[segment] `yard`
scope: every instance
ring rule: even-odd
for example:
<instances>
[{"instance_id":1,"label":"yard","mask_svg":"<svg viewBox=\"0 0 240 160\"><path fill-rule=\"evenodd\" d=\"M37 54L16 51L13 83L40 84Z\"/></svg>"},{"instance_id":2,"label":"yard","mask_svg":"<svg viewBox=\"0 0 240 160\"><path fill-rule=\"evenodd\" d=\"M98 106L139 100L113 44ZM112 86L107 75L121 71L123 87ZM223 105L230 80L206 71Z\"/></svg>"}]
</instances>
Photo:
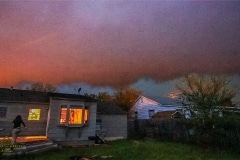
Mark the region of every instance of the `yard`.
<instances>
[{"instance_id":1,"label":"yard","mask_svg":"<svg viewBox=\"0 0 240 160\"><path fill-rule=\"evenodd\" d=\"M20 160L69 160L69 157L74 156L82 156L90 158L93 160L100 160L104 159L111 160L220 160L218 159L225 160L235 160L239 159L239 155L231 153L227 151L222 151L215 149L209 149L205 147L201 148L197 148L197 147L185 144L155 141L151 140L146 141L124 140L119 140L110 142L106 144L89 147L75 147L61 148L49 151L42 153L37 154L14 157L9 158L9 157L0 158L0 159L7 160L19 159Z\"/></svg>"}]
</instances>

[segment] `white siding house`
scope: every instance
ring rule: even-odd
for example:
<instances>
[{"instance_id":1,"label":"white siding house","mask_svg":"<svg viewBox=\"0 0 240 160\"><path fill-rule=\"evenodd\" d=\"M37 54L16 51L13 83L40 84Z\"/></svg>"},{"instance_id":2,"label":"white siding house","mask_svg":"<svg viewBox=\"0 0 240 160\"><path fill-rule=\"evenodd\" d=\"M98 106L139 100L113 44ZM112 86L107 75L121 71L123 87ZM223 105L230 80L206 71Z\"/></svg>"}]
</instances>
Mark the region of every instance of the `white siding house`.
<instances>
[{"instance_id":1,"label":"white siding house","mask_svg":"<svg viewBox=\"0 0 240 160\"><path fill-rule=\"evenodd\" d=\"M157 112L168 111L175 111L178 107L179 106L169 105L164 105L152 99L148 98L144 96L140 96L135 102L132 107L131 109L132 117L134 117L136 119L151 119L153 115L157 113Z\"/></svg>"},{"instance_id":2,"label":"white siding house","mask_svg":"<svg viewBox=\"0 0 240 160\"><path fill-rule=\"evenodd\" d=\"M107 140L111 140L127 138L127 113L117 106L106 102L99 102L95 99L90 98L82 95L59 93L54 93L35 91L14 89L0 88L0 137L11 136L11 133L13 125L12 121L18 114L22 116L27 128L22 130L19 136L46 136L48 139L53 141L62 145L66 145L74 143L83 144L88 141L88 138L97 134L103 131L107 132L106 137Z\"/></svg>"}]
</instances>

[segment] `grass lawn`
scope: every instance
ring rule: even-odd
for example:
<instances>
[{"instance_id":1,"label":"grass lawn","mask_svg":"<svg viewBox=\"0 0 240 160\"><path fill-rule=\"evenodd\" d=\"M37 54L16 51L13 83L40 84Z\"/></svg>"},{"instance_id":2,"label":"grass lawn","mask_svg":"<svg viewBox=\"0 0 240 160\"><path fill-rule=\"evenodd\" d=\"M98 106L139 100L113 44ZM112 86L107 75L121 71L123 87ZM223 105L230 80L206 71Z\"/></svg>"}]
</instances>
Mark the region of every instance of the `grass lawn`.
<instances>
[{"instance_id":1,"label":"grass lawn","mask_svg":"<svg viewBox=\"0 0 240 160\"><path fill-rule=\"evenodd\" d=\"M10 160L14 159L25 160L68 160L70 156L76 156L74 155L89 157L95 157L92 159L97 160L105 159L110 160L235 160L239 159L240 155L232 154L228 152L204 148L200 149L196 147L190 145L174 143L167 142L149 141L120 140L119 140L113 141L103 145L88 147L72 147L55 149L47 152L30 155L25 155L20 157L14 157L10 158L4 157L4 160Z\"/></svg>"}]
</instances>

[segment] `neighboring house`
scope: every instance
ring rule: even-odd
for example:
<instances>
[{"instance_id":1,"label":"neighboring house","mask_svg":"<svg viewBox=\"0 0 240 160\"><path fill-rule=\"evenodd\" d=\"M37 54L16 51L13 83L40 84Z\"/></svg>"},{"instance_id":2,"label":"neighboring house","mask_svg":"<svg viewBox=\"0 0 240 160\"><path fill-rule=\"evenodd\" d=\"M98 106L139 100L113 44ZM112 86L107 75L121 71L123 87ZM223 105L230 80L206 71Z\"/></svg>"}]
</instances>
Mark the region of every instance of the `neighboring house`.
<instances>
[{"instance_id":1,"label":"neighboring house","mask_svg":"<svg viewBox=\"0 0 240 160\"><path fill-rule=\"evenodd\" d=\"M177 115L176 116L175 114L176 118L178 114L178 116L180 116L179 114L183 115L183 118L189 119L190 118L194 118L196 117L196 113L191 110L187 108L182 103L180 99L177 99L165 97L158 97L150 96L149 98L161 104L163 105L161 106L172 108L176 108L176 110L175 110Z\"/></svg>"},{"instance_id":2,"label":"neighboring house","mask_svg":"<svg viewBox=\"0 0 240 160\"><path fill-rule=\"evenodd\" d=\"M226 113L233 113L240 114L240 108L238 107L225 107L223 111Z\"/></svg>"},{"instance_id":3,"label":"neighboring house","mask_svg":"<svg viewBox=\"0 0 240 160\"><path fill-rule=\"evenodd\" d=\"M179 108L179 106L175 105L169 103L169 106L168 104L164 104L164 105L160 102L159 101L160 99L156 100L151 98L148 98L144 96L139 96L138 98L133 105L131 109L132 117L134 117L136 119L151 119L153 115L159 112L168 111L176 111L177 108Z\"/></svg>"},{"instance_id":4,"label":"neighboring house","mask_svg":"<svg viewBox=\"0 0 240 160\"><path fill-rule=\"evenodd\" d=\"M99 109L97 106L98 104L96 100L85 96L73 94L56 93L42 92L23 90L0 88L0 128L4 128L4 130L0 132L0 136L11 136L11 133L13 125L12 120L19 114L21 115L27 127L26 129L22 129L21 136L36 136L43 135L47 136L47 138L56 142L81 141L89 140L88 139L89 136L96 136L97 118L102 120L102 126L107 126L107 131L112 134L108 135L113 137L115 136L110 129L114 129L108 126L115 120L114 113L115 113L117 117L121 114L115 112L110 114L113 117L106 118L106 112L102 109L105 105L100 105ZM121 132L117 137L126 137L126 133ZM98 110L103 110L101 112L102 114L97 115ZM124 126L125 122L123 122L123 128L125 127L127 131L127 126ZM122 119L124 119L122 114Z\"/></svg>"},{"instance_id":5,"label":"neighboring house","mask_svg":"<svg viewBox=\"0 0 240 160\"><path fill-rule=\"evenodd\" d=\"M153 115L152 119L173 119L184 118L184 116L181 112L177 111L161 111L163 112L159 112Z\"/></svg>"}]
</instances>

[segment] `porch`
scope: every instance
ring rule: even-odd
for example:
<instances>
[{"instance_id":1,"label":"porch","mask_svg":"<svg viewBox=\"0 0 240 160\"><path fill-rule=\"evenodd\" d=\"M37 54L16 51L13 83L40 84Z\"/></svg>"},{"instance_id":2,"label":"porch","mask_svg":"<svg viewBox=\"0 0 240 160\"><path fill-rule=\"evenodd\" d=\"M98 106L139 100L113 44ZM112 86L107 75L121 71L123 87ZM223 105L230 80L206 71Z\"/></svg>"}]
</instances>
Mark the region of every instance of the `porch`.
<instances>
[{"instance_id":1,"label":"porch","mask_svg":"<svg viewBox=\"0 0 240 160\"><path fill-rule=\"evenodd\" d=\"M17 143L22 144L34 142L40 141L44 141L48 140L46 136L19 136L17 139ZM1 143L5 142L9 142L12 141L12 137L4 136L6 137L0 137L0 141Z\"/></svg>"},{"instance_id":2,"label":"porch","mask_svg":"<svg viewBox=\"0 0 240 160\"><path fill-rule=\"evenodd\" d=\"M0 155L1 154L4 156L12 156L22 154L29 154L39 152L41 152L52 149L57 147L57 144L56 144L50 140L48 140L46 136L22 136L18 137L17 142L17 144L11 144L13 138L5 136L7 137L0 137L1 151Z\"/></svg>"}]
</instances>

